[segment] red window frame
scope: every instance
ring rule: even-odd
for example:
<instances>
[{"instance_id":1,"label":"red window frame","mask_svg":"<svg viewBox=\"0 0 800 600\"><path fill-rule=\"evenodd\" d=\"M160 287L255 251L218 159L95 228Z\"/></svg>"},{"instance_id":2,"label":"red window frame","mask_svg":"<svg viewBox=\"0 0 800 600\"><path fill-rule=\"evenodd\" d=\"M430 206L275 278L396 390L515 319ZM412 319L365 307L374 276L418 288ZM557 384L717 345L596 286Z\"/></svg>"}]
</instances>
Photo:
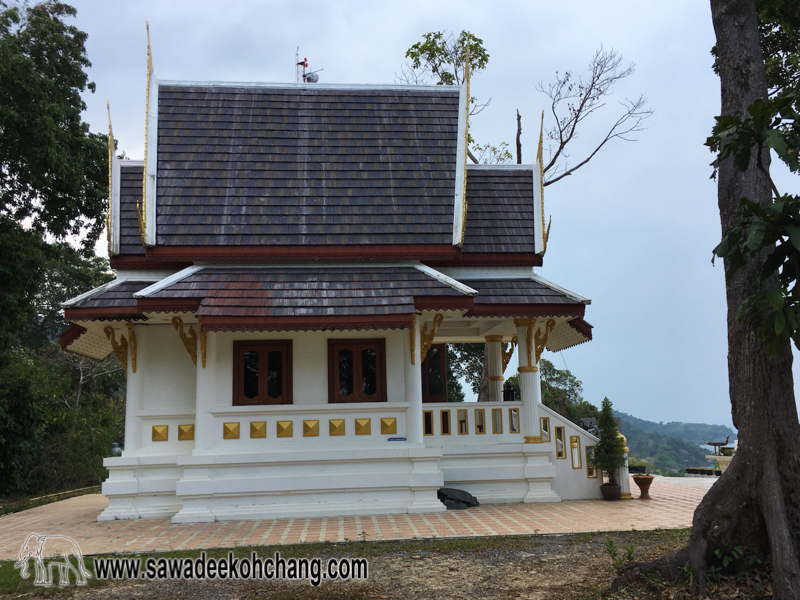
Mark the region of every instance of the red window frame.
<instances>
[{"instance_id":1,"label":"red window frame","mask_svg":"<svg viewBox=\"0 0 800 600\"><path fill-rule=\"evenodd\" d=\"M376 339L328 339L328 368L329 390L329 403L387 402L385 338ZM339 381L339 370L336 358L339 350L352 349L354 357L359 356L364 349L372 349L376 351L376 369L377 383L375 395L369 396L363 394L362 386L357 384L362 381L361 360L353 360L353 394L349 396L342 396L339 392L340 388Z\"/></svg>"},{"instance_id":2,"label":"red window frame","mask_svg":"<svg viewBox=\"0 0 800 600\"><path fill-rule=\"evenodd\" d=\"M276 405L293 403L292 368L292 340L244 340L234 342L233 406L255 405ZM250 351L259 351L259 388L258 395L254 398L248 398L244 396L244 353ZM282 394L277 398L270 397L267 392L268 353L276 350L282 352L283 356L281 367L282 383Z\"/></svg>"}]
</instances>

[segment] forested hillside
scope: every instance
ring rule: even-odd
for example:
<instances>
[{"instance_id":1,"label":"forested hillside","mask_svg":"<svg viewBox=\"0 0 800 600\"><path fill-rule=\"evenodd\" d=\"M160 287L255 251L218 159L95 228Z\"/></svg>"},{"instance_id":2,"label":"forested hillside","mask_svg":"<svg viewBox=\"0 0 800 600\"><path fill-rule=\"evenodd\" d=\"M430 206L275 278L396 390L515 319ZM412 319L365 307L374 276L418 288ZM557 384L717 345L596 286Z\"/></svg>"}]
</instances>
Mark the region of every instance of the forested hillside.
<instances>
[{"instance_id":1,"label":"forested hillside","mask_svg":"<svg viewBox=\"0 0 800 600\"><path fill-rule=\"evenodd\" d=\"M645 431L666 435L702 445L704 441L713 442L723 442L729 436L731 445L737 437L736 432L727 426L710 424L674 422L664 423L658 423L637 418L631 415L615 410L615 416L619 417L626 423ZM627 434L627 427L625 433Z\"/></svg>"}]
</instances>

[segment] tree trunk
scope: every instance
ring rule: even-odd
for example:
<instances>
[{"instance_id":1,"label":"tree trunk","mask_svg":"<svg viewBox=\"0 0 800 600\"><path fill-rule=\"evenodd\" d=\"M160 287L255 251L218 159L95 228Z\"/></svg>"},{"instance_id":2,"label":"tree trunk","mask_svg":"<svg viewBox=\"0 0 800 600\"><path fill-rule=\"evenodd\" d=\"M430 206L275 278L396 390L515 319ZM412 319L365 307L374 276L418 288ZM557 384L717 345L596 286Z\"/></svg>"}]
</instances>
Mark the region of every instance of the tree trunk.
<instances>
[{"instance_id":1,"label":"tree trunk","mask_svg":"<svg viewBox=\"0 0 800 600\"><path fill-rule=\"evenodd\" d=\"M484 344L483 354L481 375L477 400L479 402L487 402L491 400L489 396L488 373L488 344Z\"/></svg>"},{"instance_id":2,"label":"tree trunk","mask_svg":"<svg viewBox=\"0 0 800 600\"><path fill-rule=\"evenodd\" d=\"M727 288L727 312L729 387L733 422L739 433L739 445L731 465L707 494L696 510L688 549L654 563L638 566L644 571L674 572L689 560L697 577L701 595L705 593L707 566L720 563L714 551L730 556L732 547L742 546L744 562L751 557L769 555L774 575L773 591L775 599L800 599L800 434L793 390L791 349L787 340L781 359L768 359L755 322L737 322L735 316L743 301L752 294L765 252L737 274ZM711 0L712 16L716 37L722 101L721 115L746 115L746 108L756 100L768 96L754 0ZM772 203L769 178L757 169L755 152L749 167L744 173L735 168L731 157L721 164L718 176L718 201L723 232L740 221L735 212L742 196L766 206ZM762 155L762 162L768 169L770 157L767 150ZM777 288L777 277L764 283L769 288Z\"/></svg>"}]
</instances>

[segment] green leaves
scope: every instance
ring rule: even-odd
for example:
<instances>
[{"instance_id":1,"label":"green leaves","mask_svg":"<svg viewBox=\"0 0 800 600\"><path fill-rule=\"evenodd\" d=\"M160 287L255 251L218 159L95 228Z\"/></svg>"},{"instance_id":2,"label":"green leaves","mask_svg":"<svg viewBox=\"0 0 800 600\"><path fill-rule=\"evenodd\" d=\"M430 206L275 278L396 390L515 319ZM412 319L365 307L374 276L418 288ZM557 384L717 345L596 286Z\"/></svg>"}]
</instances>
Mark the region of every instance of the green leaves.
<instances>
[{"instance_id":1,"label":"green leaves","mask_svg":"<svg viewBox=\"0 0 800 600\"><path fill-rule=\"evenodd\" d=\"M85 106L80 94L87 89L94 91L94 84L89 82L85 70L90 64L85 52L86 33L64 23L65 19L75 15L75 8L51 0L32 7L5 8L5 3L0 5L0 213L19 221L25 219L38 231L57 237L72 235L85 236L86 247L92 247L102 229L107 191L107 153L106 136L89 133L88 126L80 118Z\"/></svg>"},{"instance_id":2,"label":"green leaves","mask_svg":"<svg viewBox=\"0 0 800 600\"><path fill-rule=\"evenodd\" d=\"M466 31L462 31L456 40L454 33L438 32L424 33L422 42L418 42L409 48L405 56L411 61L410 66L414 71L418 71L416 79L420 82L429 77L435 80L436 85L460 85L464 80L465 68L467 61L467 49L469 49L469 62L470 68L473 73L484 69L488 63L489 55L483 46L483 40Z\"/></svg>"}]
</instances>

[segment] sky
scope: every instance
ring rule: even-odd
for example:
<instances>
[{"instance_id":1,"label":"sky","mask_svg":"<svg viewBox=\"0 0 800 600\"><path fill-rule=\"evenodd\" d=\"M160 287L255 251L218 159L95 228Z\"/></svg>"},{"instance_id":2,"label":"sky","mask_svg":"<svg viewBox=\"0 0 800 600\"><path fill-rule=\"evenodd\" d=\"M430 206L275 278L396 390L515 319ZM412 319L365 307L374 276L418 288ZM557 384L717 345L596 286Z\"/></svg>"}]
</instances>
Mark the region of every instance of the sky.
<instances>
[{"instance_id":1,"label":"sky","mask_svg":"<svg viewBox=\"0 0 800 600\"><path fill-rule=\"evenodd\" d=\"M585 123L570 154L574 165L590 151L621 112L619 101L645 93L655 114L633 141L612 141L582 169L545 189L546 213L552 216L552 231L540 275L592 300L585 317L594 327L592 342L556 354L544 353L559 368L569 368L583 383L585 399L598 405L607 395L617 409L648 420L732 424L727 379L726 309L723 265L711 266L711 250L721 237L715 182L710 179L712 156L704 144L719 110L719 82L711 68L714 37L708 3L696 0L647 3L629 1L517 2L454 1L304 1L185 0L120 2L72 0L78 11L75 25L88 33L87 51L97 92L85 95L85 118L93 131L107 131L106 99L110 102L115 136L129 159L143 156L146 70L146 20L149 24L155 76L165 80L294 82L296 48L325 83L395 83L407 49L429 31L468 30L481 39L490 56L488 67L473 77L471 94L491 105L470 121L471 133L478 143L514 143L517 108L523 116L523 162L534 162L541 110L549 110L548 98L536 89L566 71L582 76L597 48L613 49L637 66L634 74L616 85L605 107ZM796 177L775 168L780 191L797 190Z\"/></svg>"}]
</instances>

